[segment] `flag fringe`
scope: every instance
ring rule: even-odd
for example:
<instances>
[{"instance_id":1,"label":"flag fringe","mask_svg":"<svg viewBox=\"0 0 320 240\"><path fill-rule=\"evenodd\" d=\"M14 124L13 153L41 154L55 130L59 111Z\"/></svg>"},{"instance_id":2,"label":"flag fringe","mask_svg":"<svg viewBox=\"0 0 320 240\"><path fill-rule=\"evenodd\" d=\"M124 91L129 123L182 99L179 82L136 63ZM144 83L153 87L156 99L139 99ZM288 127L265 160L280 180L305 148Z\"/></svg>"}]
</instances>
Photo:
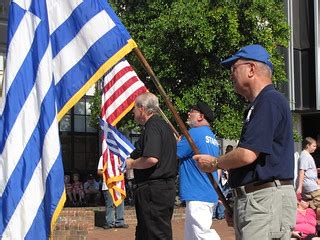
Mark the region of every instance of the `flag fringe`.
<instances>
[{"instance_id":1,"label":"flag fringe","mask_svg":"<svg viewBox=\"0 0 320 240\"><path fill-rule=\"evenodd\" d=\"M135 47L136 49L137 45L134 40L130 39L129 39L127 44L122 48L115 54L104 63L97 71L83 86L64 106L57 115L57 118L59 122L65 114L72 108L91 87L91 86L99 80L106 72L118 62L126 55L132 51Z\"/></svg>"},{"instance_id":2,"label":"flag fringe","mask_svg":"<svg viewBox=\"0 0 320 240\"><path fill-rule=\"evenodd\" d=\"M134 102L132 102L117 118L110 124L113 126L114 126L129 112L130 112L134 105Z\"/></svg>"},{"instance_id":3,"label":"flag fringe","mask_svg":"<svg viewBox=\"0 0 320 240\"><path fill-rule=\"evenodd\" d=\"M53 236L54 231L57 221L58 218L64 206L66 199L66 195L65 188L63 192L63 193L57 206L54 212L53 216L51 220L50 229L50 238L48 239L52 240L54 239Z\"/></svg>"},{"instance_id":4,"label":"flag fringe","mask_svg":"<svg viewBox=\"0 0 320 240\"><path fill-rule=\"evenodd\" d=\"M113 186L111 187L113 188L109 188L109 192L112 197L113 202L116 207L119 206L126 197L126 193L123 189L118 187L115 185ZM117 192L121 194L121 198L118 198L117 201L114 197L114 193L112 192Z\"/></svg>"},{"instance_id":5,"label":"flag fringe","mask_svg":"<svg viewBox=\"0 0 320 240\"><path fill-rule=\"evenodd\" d=\"M120 175L111 177L109 176L106 183L109 189L109 184L113 184L111 183L116 182L124 180L124 175L122 172Z\"/></svg>"}]
</instances>

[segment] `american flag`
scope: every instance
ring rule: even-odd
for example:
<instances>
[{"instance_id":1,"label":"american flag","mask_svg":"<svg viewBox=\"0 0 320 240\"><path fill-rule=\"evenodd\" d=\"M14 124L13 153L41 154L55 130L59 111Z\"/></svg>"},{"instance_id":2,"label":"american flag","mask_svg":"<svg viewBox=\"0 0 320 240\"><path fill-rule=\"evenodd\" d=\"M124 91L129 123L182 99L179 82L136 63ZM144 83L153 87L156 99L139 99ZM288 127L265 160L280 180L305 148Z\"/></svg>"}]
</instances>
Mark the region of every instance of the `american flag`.
<instances>
[{"instance_id":1,"label":"american flag","mask_svg":"<svg viewBox=\"0 0 320 240\"><path fill-rule=\"evenodd\" d=\"M3 91L3 100L0 109L0 164L0 239L47 239L54 227L57 217L65 202L64 185L64 175L59 138L58 121L87 91L104 74L136 46L128 33L106 1L94 0L83 1L79 0L69 1L50 0L46 1L32 0L13 0L10 4L8 31L8 44L7 61Z\"/></svg>"},{"instance_id":2,"label":"american flag","mask_svg":"<svg viewBox=\"0 0 320 240\"><path fill-rule=\"evenodd\" d=\"M147 89L143 83L139 78L127 60L121 60L105 77L103 83L102 103L101 110L101 116L102 120L114 126L124 116L132 109L136 97L141 94L147 91ZM103 136L102 143L102 154L105 172L104 174L107 185L116 206L120 204L125 197L125 193L124 174L119 169L123 163L119 157L108 150L108 145L105 138Z\"/></svg>"},{"instance_id":3,"label":"american flag","mask_svg":"<svg viewBox=\"0 0 320 240\"><path fill-rule=\"evenodd\" d=\"M124 116L132 109L134 102L135 98L139 95L147 91L147 90L144 84L139 78L127 60L123 60L113 67L113 69L104 77L103 84L103 89L102 100L101 115L103 120L115 126L121 119Z\"/></svg>"}]
</instances>

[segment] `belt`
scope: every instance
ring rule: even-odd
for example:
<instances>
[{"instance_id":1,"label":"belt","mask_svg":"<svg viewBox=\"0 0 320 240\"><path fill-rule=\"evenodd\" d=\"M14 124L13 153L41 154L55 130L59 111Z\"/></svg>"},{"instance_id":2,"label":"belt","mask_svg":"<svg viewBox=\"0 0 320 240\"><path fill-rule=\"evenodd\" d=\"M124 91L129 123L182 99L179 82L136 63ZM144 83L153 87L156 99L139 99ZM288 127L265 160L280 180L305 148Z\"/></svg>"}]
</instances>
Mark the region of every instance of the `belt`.
<instances>
[{"instance_id":1,"label":"belt","mask_svg":"<svg viewBox=\"0 0 320 240\"><path fill-rule=\"evenodd\" d=\"M149 180L134 184L134 189L147 185L154 184L161 182L167 183L175 180L175 178L167 178L165 179L155 179Z\"/></svg>"},{"instance_id":2,"label":"belt","mask_svg":"<svg viewBox=\"0 0 320 240\"><path fill-rule=\"evenodd\" d=\"M293 181L291 180L272 180L274 181L266 182L256 182L250 183L246 185L232 189L234 197L240 197L248 193L254 192L260 190L267 188L280 186L289 185L293 185Z\"/></svg>"}]
</instances>

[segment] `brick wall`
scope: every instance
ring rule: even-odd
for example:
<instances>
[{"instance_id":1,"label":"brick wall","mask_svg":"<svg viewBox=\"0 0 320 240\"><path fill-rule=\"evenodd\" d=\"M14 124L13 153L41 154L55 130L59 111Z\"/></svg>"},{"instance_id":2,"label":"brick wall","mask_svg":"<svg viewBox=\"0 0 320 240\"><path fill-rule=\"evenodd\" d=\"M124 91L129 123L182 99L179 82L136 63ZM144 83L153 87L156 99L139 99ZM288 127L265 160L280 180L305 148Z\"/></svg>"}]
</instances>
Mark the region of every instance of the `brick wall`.
<instances>
[{"instance_id":1,"label":"brick wall","mask_svg":"<svg viewBox=\"0 0 320 240\"><path fill-rule=\"evenodd\" d=\"M127 207L126 205L125 210L125 217L124 215L125 223L126 223L130 225L134 225L137 223L135 209L134 207ZM95 225L99 227L102 227L104 223L105 219L105 208L103 207L97 207L99 208L95 208ZM183 207L179 207L174 209L173 218L172 217L173 220L184 219L185 217L185 208Z\"/></svg>"},{"instance_id":2,"label":"brick wall","mask_svg":"<svg viewBox=\"0 0 320 240\"><path fill-rule=\"evenodd\" d=\"M58 219L54 232L53 239L56 240L86 240L88 233L96 227L103 227L105 220L105 207L90 207L82 208L64 208L61 213ZM134 225L137 223L135 211L134 207L125 207L125 222L130 225ZM176 220L185 219L185 210L182 206L174 209L173 219Z\"/></svg>"},{"instance_id":3,"label":"brick wall","mask_svg":"<svg viewBox=\"0 0 320 240\"><path fill-rule=\"evenodd\" d=\"M59 217L54 231L53 238L55 240L86 240L88 232L94 229L94 210L90 208L64 208L61 213Z\"/></svg>"}]
</instances>

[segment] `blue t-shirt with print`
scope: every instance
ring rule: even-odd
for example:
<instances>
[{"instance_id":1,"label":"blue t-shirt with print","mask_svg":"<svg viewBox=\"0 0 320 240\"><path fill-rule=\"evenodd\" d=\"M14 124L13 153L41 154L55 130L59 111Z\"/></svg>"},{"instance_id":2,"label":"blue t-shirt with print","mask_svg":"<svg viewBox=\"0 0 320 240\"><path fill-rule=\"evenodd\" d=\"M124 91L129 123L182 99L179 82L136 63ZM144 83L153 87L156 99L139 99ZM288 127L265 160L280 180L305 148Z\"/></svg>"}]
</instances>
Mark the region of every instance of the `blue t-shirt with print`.
<instances>
[{"instance_id":1,"label":"blue t-shirt with print","mask_svg":"<svg viewBox=\"0 0 320 240\"><path fill-rule=\"evenodd\" d=\"M177 155L179 159L179 173L180 195L181 200L188 201L198 201L211 202L216 203L218 199L217 195L210 182L207 175L198 168L196 162L192 158L194 153L190 146L185 137L182 137L181 141L178 142L177 147ZM199 126L201 127L192 128L188 131L195 144L198 148L201 154L209 154L218 158L219 154L219 145L216 139L215 135L211 130L209 126ZM217 181L217 172L214 172L213 175Z\"/></svg>"}]
</instances>

